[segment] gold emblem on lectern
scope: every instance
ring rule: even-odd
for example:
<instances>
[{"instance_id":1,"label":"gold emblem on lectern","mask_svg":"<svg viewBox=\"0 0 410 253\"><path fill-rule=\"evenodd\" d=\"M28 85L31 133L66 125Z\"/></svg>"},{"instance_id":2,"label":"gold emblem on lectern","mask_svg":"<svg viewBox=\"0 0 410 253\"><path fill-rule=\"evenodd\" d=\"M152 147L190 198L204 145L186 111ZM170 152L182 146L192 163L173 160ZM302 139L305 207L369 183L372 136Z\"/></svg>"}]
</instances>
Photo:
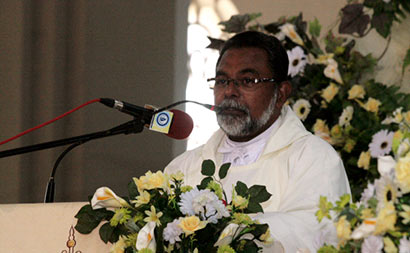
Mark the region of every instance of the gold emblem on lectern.
<instances>
[{"instance_id":1,"label":"gold emblem on lectern","mask_svg":"<svg viewBox=\"0 0 410 253\"><path fill-rule=\"evenodd\" d=\"M69 232L69 236L67 242L66 241L66 246L68 247L68 251L66 250L64 250L60 253L83 253L80 251L75 251L75 248L74 248L76 244L75 237L74 233L76 233L72 225Z\"/></svg>"}]
</instances>

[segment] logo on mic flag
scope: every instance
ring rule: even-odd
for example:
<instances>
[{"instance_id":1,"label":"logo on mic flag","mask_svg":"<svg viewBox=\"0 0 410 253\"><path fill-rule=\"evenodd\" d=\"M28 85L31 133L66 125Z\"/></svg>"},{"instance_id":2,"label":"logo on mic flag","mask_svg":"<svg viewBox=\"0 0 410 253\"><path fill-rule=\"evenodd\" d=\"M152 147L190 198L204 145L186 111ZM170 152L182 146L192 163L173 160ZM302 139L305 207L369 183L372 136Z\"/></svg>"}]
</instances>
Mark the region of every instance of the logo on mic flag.
<instances>
[{"instance_id":1,"label":"logo on mic flag","mask_svg":"<svg viewBox=\"0 0 410 253\"><path fill-rule=\"evenodd\" d=\"M150 128L148 129L155 131L167 134L169 131L173 116L173 112L169 111L162 111L162 112L155 114L151 121Z\"/></svg>"}]
</instances>

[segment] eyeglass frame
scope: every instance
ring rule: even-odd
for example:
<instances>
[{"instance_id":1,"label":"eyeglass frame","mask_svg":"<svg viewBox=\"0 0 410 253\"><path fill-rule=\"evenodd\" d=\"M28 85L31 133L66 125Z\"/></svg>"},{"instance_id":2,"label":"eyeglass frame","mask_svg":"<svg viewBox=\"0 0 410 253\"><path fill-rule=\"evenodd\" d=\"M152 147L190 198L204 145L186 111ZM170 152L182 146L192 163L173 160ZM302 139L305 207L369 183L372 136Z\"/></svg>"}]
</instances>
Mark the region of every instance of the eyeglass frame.
<instances>
[{"instance_id":1,"label":"eyeglass frame","mask_svg":"<svg viewBox=\"0 0 410 253\"><path fill-rule=\"evenodd\" d=\"M234 82L233 83L236 87L245 89L246 90L252 90L257 87L256 84L267 82L269 82L276 83L277 81L273 78L243 78L239 79L227 78L219 78L215 77L213 78L209 78L208 77L207 82L215 82L213 86L209 83L209 88L213 90L214 90L216 86L219 86L220 88L224 88L228 87L230 82ZM226 81L226 83L217 85L216 83L217 79L221 79ZM252 86L247 86L244 83L245 80L252 81L250 84L252 84Z\"/></svg>"}]
</instances>

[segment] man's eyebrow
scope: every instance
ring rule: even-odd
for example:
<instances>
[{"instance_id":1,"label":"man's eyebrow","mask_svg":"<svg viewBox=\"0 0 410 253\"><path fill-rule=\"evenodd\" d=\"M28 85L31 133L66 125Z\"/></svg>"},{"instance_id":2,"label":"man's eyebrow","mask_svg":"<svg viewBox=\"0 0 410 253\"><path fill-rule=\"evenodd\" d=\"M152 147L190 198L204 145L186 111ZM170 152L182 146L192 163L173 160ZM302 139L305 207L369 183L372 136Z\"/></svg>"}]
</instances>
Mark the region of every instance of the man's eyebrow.
<instances>
[{"instance_id":1,"label":"man's eyebrow","mask_svg":"<svg viewBox=\"0 0 410 253\"><path fill-rule=\"evenodd\" d=\"M258 71L252 68L244 68L246 69L242 69L239 73L241 74L245 74L249 73L258 75L259 73ZM221 70L219 70L216 72L216 76L228 76L227 73Z\"/></svg>"},{"instance_id":2,"label":"man's eyebrow","mask_svg":"<svg viewBox=\"0 0 410 253\"><path fill-rule=\"evenodd\" d=\"M248 68L241 70L240 73L243 74L251 73L252 74L258 74L260 73L256 70L252 68Z\"/></svg>"},{"instance_id":3,"label":"man's eyebrow","mask_svg":"<svg viewBox=\"0 0 410 253\"><path fill-rule=\"evenodd\" d=\"M227 76L227 74L223 71L219 70L216 72L216 76Z\"/></svg>"}]
</instances>

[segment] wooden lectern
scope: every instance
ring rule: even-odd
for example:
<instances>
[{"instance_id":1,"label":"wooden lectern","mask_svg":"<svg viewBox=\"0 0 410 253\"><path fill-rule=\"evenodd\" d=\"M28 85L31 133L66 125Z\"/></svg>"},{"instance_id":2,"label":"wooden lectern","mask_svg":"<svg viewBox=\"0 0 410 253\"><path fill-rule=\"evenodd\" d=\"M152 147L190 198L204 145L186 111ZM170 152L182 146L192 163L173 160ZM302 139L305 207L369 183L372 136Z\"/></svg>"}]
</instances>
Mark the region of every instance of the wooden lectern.
<instances>
[{"instance_id":1,"label":"wooden lectern","mask_svg":"<svg viewBox=\"0 0 410 253\"><path fill-rule=\"evenodd\" d=\"M73 217L87 202L74 202L72 203L57 203L35 204L4 204L0 205L0 252L21 253L21 252L40 253L82 253L109 252L112 245L110 243L106 244L99 238L98 228L94 230L91 234L85 235L81 234L74 229L77 219Z\"/></svg>"}]
</instances>

